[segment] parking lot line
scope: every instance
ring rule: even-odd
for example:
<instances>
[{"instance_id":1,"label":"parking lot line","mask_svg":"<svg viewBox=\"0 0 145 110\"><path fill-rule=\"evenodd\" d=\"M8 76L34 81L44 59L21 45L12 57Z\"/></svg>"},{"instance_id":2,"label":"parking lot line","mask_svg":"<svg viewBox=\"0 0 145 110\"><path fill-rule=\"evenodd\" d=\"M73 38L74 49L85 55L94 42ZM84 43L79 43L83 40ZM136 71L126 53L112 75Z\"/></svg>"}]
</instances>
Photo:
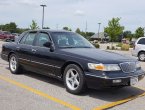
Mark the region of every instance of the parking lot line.
<instances>
[{"instance_id":1,"label":"parking lot line","mask_svg":"<svg viewBox=\"0 0 145 110\"><path fill-rule=\"evenodd\" d=\"M47 94L35 89L30 87L18 82L5 77L0 75L0 79L12 84L19 87L29 91L40 96L55 102L60 104L73 110L82 110L80 108L70 104L61 100L51 96Z\"/></svg>"},{"instance_id":2,"label":"parking lot line","mask_svg":"<svg viewBox=\"0 0 145 110\"><path fill-rule=\"evenodd\" d=\"M115 107L115 106L123 104L135 99L140 97L145 96L145 92L142 93L142 94L131 96L127 98L114 102L103 105L93 109L94 110L107 110L107 109ZM135 87L143 90L145 90L144 88Z\"/></svg>"}]
</instances>

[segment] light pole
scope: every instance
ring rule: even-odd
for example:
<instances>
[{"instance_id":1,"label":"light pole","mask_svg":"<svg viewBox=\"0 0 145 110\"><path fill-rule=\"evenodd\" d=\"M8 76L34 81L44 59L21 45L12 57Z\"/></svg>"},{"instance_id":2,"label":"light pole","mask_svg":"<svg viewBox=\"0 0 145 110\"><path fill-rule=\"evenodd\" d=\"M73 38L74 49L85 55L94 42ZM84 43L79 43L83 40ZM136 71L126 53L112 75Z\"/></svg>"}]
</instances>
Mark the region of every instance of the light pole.
<instances>
[{"instance_id":1,"label":"light pole","mask_svg":"<svg viewBox=\"0 0 145 110\"><path fill-rule=\"evenodd\" d=\"M144 31L144 35L142 36L145 36L145 27L143 27Z\"/></svg>"},{"instance_id":2,"label":"light pole","mask_svg":"<svg viewBox=\"0 0 145 110\"><path fill-rule=\"evenodd\" d=\"M99 38L100 27L101 23L98 23L99 26L98 31L98 40Z\"/></svg>"},{"instance_id":3,"label":"light pole","mask_svg":"<svg viewBox=\"0 0 145 110\"><path fill-rule=\"evenodd\" d=\"M87 33L88 25L87 20L86 22L85 33Z\"/></svg>"},{"instance_id":4,"label":"light pole","mask_svg":"<svg viewBox=\"0 0 145 110\"><path fill-rule=\"evenodd\" d=\"M44 8L47 6L45 5L39 5L43 8L42 19L42 28L43 30L44 22Z\"/></svg>"},{"instance_id":5,"label":"light pole","mask_svg":"<svg viewBox=\"0 0 145 110\"><path fill-rule=\"evenodd\" d=\"M56 24L56 28L58 31L58 28L59 24Z\"/></svg>"}]
</instances>

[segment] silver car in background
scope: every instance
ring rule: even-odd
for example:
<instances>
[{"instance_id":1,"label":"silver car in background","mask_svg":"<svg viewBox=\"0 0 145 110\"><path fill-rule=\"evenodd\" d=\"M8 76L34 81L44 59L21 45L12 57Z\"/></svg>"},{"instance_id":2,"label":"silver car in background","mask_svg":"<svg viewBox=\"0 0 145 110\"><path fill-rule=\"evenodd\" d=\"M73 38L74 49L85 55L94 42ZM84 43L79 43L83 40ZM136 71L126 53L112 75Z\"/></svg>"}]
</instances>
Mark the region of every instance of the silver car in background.
<instances>
[{"instance_id":1,"label":"silver car in background","mask_svg":"<svg viewBox=\"0 0 145 110\"><path fill-rule=\"evenodd\" d=\"M138 39L137 40L134 45L133 52L132 50L132 55L138 57L139 60L141 61L145 61L145 37L141 37Z\"/></svg>"}]
</instances>

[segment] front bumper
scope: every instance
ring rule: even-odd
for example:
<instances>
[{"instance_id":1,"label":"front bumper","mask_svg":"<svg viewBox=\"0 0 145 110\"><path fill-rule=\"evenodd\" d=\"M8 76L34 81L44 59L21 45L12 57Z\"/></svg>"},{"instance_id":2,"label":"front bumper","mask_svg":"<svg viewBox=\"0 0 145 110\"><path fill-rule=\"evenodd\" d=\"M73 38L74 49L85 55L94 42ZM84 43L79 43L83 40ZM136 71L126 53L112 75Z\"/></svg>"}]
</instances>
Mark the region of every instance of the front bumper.
<instances>
[{"instance_id":1,"label":"front bumper","mask_svg":"<svg viewBox=\"0 0 145 110\"><path fill-rule=\"evenodd\" d=\"M123 86L130 86L130 82L131 78L135 78L134 77L138 78L138 82L139 81L144 78L145 74L145 72L141 70L139 71L138 71L134 74L129 74L125 76L119 76L119 74L114 77L115 76L111 77L112 75L108 77L109 76L105 76L101 77L103 76L92 75L92 73L85 72L87 86L90 88L106 88L110 87Z\"/></svg>"}]
</instances>

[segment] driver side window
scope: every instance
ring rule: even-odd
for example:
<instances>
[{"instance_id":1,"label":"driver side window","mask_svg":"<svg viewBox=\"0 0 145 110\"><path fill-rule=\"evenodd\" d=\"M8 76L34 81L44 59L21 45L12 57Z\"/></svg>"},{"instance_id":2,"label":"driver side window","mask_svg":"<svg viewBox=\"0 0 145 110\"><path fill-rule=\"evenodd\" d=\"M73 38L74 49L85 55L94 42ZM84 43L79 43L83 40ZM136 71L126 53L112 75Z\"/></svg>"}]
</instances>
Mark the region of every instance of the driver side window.
<instances>
[{"instance_id":1,"label":"driver side window","mask_svg":"<svg viewBox=\"0 0 145 110\"><path fill-rule=\"evenodd\" d=\"M51 41L50 40L50 39L47 33L44 33L42 32L38 34L38 37L36 41L36 46L45 47L44 44Z\"/></svg>"}]
</instances>

